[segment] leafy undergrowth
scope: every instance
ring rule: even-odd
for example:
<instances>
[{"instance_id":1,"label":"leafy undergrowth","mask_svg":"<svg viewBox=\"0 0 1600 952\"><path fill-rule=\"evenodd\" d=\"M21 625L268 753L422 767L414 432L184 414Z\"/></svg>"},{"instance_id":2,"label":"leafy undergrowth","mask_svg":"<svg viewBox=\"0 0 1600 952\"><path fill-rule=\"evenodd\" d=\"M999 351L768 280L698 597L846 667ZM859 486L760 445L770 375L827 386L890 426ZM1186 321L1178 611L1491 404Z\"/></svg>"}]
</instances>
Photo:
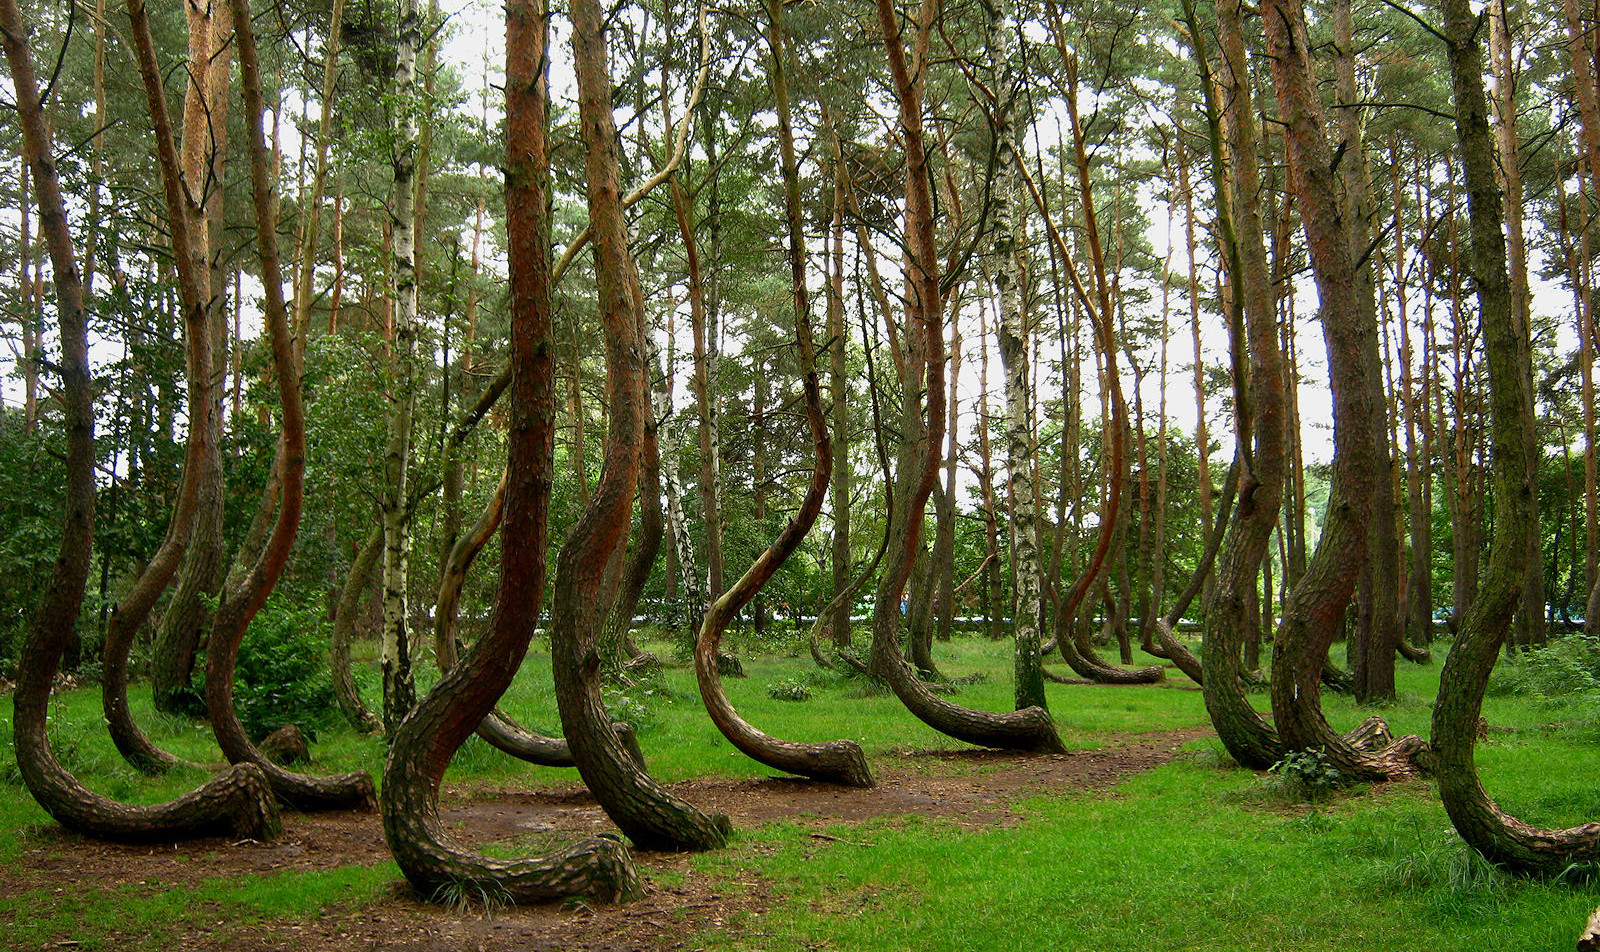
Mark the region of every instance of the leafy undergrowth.
<instances>
[{"instance_id":1,"label":"leafy undergrowth","mask_svg":"<svg viewBox=\"0 0 1600 952\"><path fill-rule=\"evenodd\" d=\"M730 849L693 858L682 875L750 901L671 933L674 943L698 927L690 946L739 950L836 949L1391 949L1533 950L1568 946L1600 895L1600 887L1576 871L1561 881L1526 881L1504 876L1461 845L1428 783L1318 792L1314 803L1286 789L1285 777L1239 771L1207 739L1177 761L1090 793L1071 788L1034 795L1014 806L1017 821L984 826L945 816L891 816L831 827L786 820L740 829ZM0 947L41 948L69 940L81 948L255 947L238 938L257 932L283 935L355 909L374 921L394 918L396 869L379 855L328 868L140 882L112 870L64 890L48 872L61 838L24 789L10 760L8 704L0 720L0 864ZM913 720L891 695L867 690L861 680L817 671L797 650L743 656L748 677L724 682L740 713L765 731L796 740L858 739L881 770L909 751L958 747ZM1484 706L1493 731L1478 753L1485 784L1501 804L1531 822L1564 826L1600 816L1600 794L1592 784L1600 757L1585 729L1564 727L1548 696L1500 690ZM607 692L615 715L635 722L655 775L664 780L758 778L772 773L737 754L705 720L690 670L671 666L657 676ZM1049 684L1051 706L1069 748L1091 750L1126 743L1132 733L1190 728L1206 723L1201 695L1171 670L1167 684L1123 688ZM151 781L122 766L99 724L98 691L65 691L55 703L52 736L61 759L98 790L143 803L165 799L198 783L200 770ZM998 710L1010 706L1009 654L1004 644L960 638L935 650L946 676L987 675L957 688L964 704ZM526 767L473 740L450 769L450 788L470 792L572 785L573 771ZM136 716L160 745L199 763L218 759L205 724L152 716L144 689L133 690ZM530 728L553 732L556 722L545 653L531 656L504 707ZM1400 701L1382 711L1397 733L1427 731L1438 668L1402 668ZM333 728L320 733L313 770L380 769L382 741ZM1352 727L1372 711L1330 696L1326 712L1335 726ZM552 836L536 832L492 847L507 856L549 844ZM464 900L437 915L467 918L490 912ZM566 913L575 931L584 928L582 907ZM654 880L670 889L677 872Z\"/></svg>"}]
</instances>

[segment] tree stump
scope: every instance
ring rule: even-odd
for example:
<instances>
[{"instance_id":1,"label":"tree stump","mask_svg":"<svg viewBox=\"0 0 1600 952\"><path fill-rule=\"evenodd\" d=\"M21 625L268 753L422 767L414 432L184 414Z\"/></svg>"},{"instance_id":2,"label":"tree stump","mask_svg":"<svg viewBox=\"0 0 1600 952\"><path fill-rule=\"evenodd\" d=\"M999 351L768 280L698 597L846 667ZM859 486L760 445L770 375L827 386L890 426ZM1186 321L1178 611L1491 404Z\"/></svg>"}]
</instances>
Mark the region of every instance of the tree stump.
<instances>
[{"instance_id":1,"label":"tree stump","mask_svg":"<svg viewBox=\"0 0 1600 952\"><path fill-rule=\"evenodd\" d=\"M275 763L284 766L310 762L309 744L305 735L297 725L286 723L263 739L258 746L260 752Z\"/></svg>"}]
</instances>

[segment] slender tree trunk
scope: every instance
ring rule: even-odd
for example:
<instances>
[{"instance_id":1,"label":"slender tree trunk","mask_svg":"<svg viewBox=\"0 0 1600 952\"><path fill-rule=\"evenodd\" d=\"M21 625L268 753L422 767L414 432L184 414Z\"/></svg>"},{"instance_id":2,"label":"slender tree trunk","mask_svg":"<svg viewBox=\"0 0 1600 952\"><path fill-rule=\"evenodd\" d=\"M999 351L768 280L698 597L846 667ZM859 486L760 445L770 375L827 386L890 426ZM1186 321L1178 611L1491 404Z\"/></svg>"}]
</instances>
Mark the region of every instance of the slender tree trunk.
<instances>
[{"instance_id":1,"label":"slender tree trunk","mask_svg":"<svg viewBox=\"0 0 1600 952\"><path fill-rule=\"evenodd\" d=\"M1504 214L1512 304L1520 326L1530 326L1530 296L1526 241L1524 236L1522 159L1518 136L1518 70L1507 0L1492 0L1488 6L1488 43L1494 87L1490 99L1498 148L1498 168L1504 203ZM1546 643L1546 594L1541 532L1534 531L1524 587L1524 603L1516 618L1513 641L1523 647ZM1537 487L1537 461L1532 479Z\"/></svg>"},{"instance_id":2,"label":"slender tree trunk","mask_svg":"<svg viewBox=\"0 0 1600 952\"><path fill-rule=\"evenodd\" d=\"M243 634L281 576L297 534L303 499L306 447L301 389L294 361L277 244L277 224L268 152L262 127L263 105L255 42L246 0L233 0L248 138L256 242L265 300L265 321L270 341L282 418L279 452L282 487L271 537L238 586L228 590L214 622L207 655L206 698L213 731L224 754L232 763L251 763L265 772L277 797L301 808L370 808L376 800L373 779L364 772L318 778L289 772L272 763L254 747L236 716L233 703L235 665Z\"/></svg>"},{"instance_id":3,"label":"slender tree trunk","mask_svg":"<svg viewBox=\"0 0 1600 952\"><path fill-rule=\"evenodd\" d=\"M978 475L985 535L984 600L987 633L992 641L1003 637L1007 619L1007 609L1002 590L999 549L999 511L994 489L994 473L992 447L989 430L988 377L989 362L987 317L985 309L988 296L979 298L980 340L980 376L977 424L980 461Z\"/></svg>"},{"instance_id":4,"label":"slender tree trunk","mask_svg":"<svg viewBox=\"0 0 1600 952\"><path fill-rule=\"evenodd\" d=\"M507 220L511 282L512 336L510 366L514 374L508 440L506 511L507 535L526 544L505 547L491 630L435 687L394 734L385 770L382 806L385 837L402 871L420 895L433 898L449 885L489 889L518 901L542 901L576 894L604 901L631 899L642 891L638 874L625 847L614 837L590 837L538 857L513 860L493 859L468 851L452 838L438 814L439 785L452 757L493 708L511 682L533 636L544 586L549 501L554 475L554 342L550 311L550 250L546 195L548 190L546 13L537 0L514 0L507 4Z\"/></svg>"},{"instance_id":5,"label":"slender tree trunk","mask_svg":"<svg viewBox=\"0 0 1600 952\"><path fill-rule=\"evenodd\" d=\"M421 18L417 0L402 0L393 86L396 99L389 218L393 238L391 259L394 277L394 349L392 393L388 422L388 442L384 456L384 490L382 508L385 537L383 567L384 617L380 664L383 680L383 717L385 732L391 735L416 701L408 623L408 596L410 544L406 502L411 462L413 418L419 385L416 352L418 328L416 268L417 235L415 226L417 131L413 101L417 98L416 57L421 41Z\"/></svg>"},{"instance_id":6,"label":"slender tree trunk","mask_svg":"<svg viewBox=\"0 0 1600 952\"><path fill-rule=\"evenodd\" d=\"M1015 124L1016 102L1020 86L1013 58L1017 43L1009 21L1009 8L1005 0L988 0L986 46L995 101L989 120L995 138L996 174L989 201L993 225L989 247L994 260L994 285L998 298L998 343L1005 374L1006 414L1004 430L1008 487L1012 503L1010 534L1013 569L1014 700L1017 711L1036 706L1047 710L1038 624L1042 608L1042 574L1038 547L1038 503L1029 409L1033 386L1029 350L1031 338L1030 315L1024 306L1019 222L1015 202L1018 151Z\"/></svg>"},{"instance_id":7,"label":"slender tree trunk","mask_svg":"<svg viewBox=\"0 0 1600 952\"><path fill-rule=\"evenodd\" d=\"M350 650L362 599L383 549L383 531L380 521L358 551L350 567L340 595L330 639L330 668L335 698L343 715L352 728L362 733L370 733L380 729L381 723L363 703L352 676Z\"/></svg>"},{"instance_id":8,"label":"slender tree trunk","mask_svg":"<svg viewBox=\"0 0 1600 952\"><path fill-rule=\"evenodd\" d=\"M849 336L846 332L844 314L844 211L845 189L839 177L845 174L844 164L836 149L834 158L835 178L832 196L830 275L827 299L827 348L829 357L832 441L835 457L830 493L831 497L832 544L831 555L833 598L839 601L829 621L834 647L847 650L852 647L850 598L839 599L839 595L851 585L851 556L850 517L852 481L850 425L849 421L850 393L848 389L846 359Z\"/></svg>"}]
</instances>

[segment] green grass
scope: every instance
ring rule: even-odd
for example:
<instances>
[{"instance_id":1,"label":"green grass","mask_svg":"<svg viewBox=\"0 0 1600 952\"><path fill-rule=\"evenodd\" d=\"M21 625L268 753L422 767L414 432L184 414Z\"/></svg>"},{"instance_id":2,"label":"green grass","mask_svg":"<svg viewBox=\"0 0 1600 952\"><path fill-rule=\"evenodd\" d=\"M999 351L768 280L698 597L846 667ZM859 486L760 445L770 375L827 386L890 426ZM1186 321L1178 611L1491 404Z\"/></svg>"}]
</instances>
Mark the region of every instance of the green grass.
<instances>
[{"instance_id":1,"label":"green grass","mask_svg":"<svg viewBox=\"0 0 1600 952\"><path fill-rule=\"evenodd\" d=\"M1545 949L1567 946L1600 898L1600 886L1574 875L1564 882L1507 878L1473 856L1454 834L1430 786L1424 783L1342 793L1315 807L1286 800L1268 778L1229 766L1214 741L1202 740L1181 760L1090 795L1069 788L1021 803L1018 826L966 831L950 821L898 816L831 830L845 843L820 840L787 822L739 831L730 849L694 858L693 872L736 892L755 880L769 884L773 905L745 920L695 936L692 944L717 949L1131 949ZM385 903L398 872L385 865L239 876L186 886L104 882L59 895L48 877L0 902L0 947L37 948L69 936L84 948L159 949L204 927L220 938L267 920L304 921L331 907L358 908ZM1540 825L1570 825L1600 816L1600 754L1586 701L1497 693L1486 699L1485 714L1498 731L1478 751L1485 786L1511 812ZM772 735L799 740L857 739L875 760L917 749L959 747L914 720L894 698L851 678L816 671L802 652L782 647L743 656L748 677L724 682L742 716ZM640 684L608 695L615 714L635 721L654 776L664 779L764 777L772 772L736 753L703 716L690 669L675 665ZM1050 704L1068 747L1093 750L1129 733L1205 725L1202 695L1171 671L1166 685L1118 687L1048 685ZM98 691L78 689L56 700L51 738L62 760L96 790L141 803L158 801L196 785L199 771L151 781L121 764L100 723ZM11 863L25 850L60 848L47 818L23 789L11 763L9 705L0 705L0 862ZM996 711L1010 708L1009 646L972 637L935 647L941 668L950 677L982 672L987 680L962 687L959 702ZM474 740L459 755L446 781L473 791L574 784L575 771L526 767ZM556 718L547 652L535 650L502 706L531 729L555 732ZM1439 670L1402 666L1398 704L1378 709L1398 732L1427 733ZM151 713L145 689L131 696L139 721L160 745L194 761L218 759L208 729ZM316 771L380 770L381 740L326 730L313 749ZM1328 695L1325 712L1336 727L1349 728L1374 711ZM814 695L807 701L774 699L767 685L788 679L806 684ZM534 835L488 848L508 857L550 845L548 836ZM657 878L678 886L684 873L670 870ZM650 644L665 659L671 646Z\"/></svg>"}]
</instances>

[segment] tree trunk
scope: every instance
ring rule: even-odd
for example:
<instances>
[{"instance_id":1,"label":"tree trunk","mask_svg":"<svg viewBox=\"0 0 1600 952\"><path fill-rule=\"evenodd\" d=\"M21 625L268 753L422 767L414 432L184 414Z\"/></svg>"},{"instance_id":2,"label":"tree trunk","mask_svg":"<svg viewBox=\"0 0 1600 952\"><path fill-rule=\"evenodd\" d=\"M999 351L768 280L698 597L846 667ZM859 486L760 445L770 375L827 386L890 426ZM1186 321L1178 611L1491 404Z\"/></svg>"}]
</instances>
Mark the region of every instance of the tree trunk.
<instances>
[{"instance_id":1,"label":"tree trunk","mask_svg":"<svg viewBox=\"0 0 1600 952\"><path fill-rule=\"evenodd\" d=\"M1014 701L1016 710L1037 707L1048 710L1044 684L1039 621L1042 610L1042 574L1038 547L1038 496L1028 407L1033 386L1030 361L1031 321L1023 300L1020 224L1015 206L1017 149L1015 122L1016 103L1020 87L1013 55L1017 45L1008 19L1009 9L1005 0L989 0L986 45L994 103L989 119L995 142L995 180L989 198L993 224L989 241L994 263L994 284L998 297L998 344L1005 375L1006 413L1004 429L1008 487L1012 502L1010 543L1013 568Z\"/></svg>"},{"instance_id":2,"label":"tree trunk","mask_svg":"<svg viewBox=\"0 0 1600 952\"><path fill-rule=\"evenodd\" d=\"M1537 532L1537 492L1530 475L1536 451L1529 327L1519 323L1506 268L1501 204L1495 179L1495 159L1482 80L1482 53L1476 39L1479 23L1466 0L1442 0L1456 111L1456 125L1467 189L1472 238L1472 253L1489 375L1497 514L1488 567L1479 592L1463 620L1442 671L1432 733L1440 797L1460 836L1492 863L1522 872L1552 875L1600 856L1600 823L1564 830L1540 830L1507 815L1484 792L1473 759L1484 690L1521 598L1532 538Z\"/></svg>"},{"instance_id":3,"label":"tree trunk","mask_svg":"<svg viewBox=\"0 0 1600 952\"><path fill-rule=\"evenodd\" d=\"M216 617L208 648L206 694L207 706L219 745L231 763L251 762L267 774L275 795L298 808L368 808L376 801L372 778L364 772L315 778L283 770L255 749L239 721L233 707L234 669L242 636L281 575L296 537L303 499L305 460L304 414L284 298L268 152L262 128L263 105L255 46L246 0L233 0L246 115L257 248L265 297L265 321L270 338L282 416L280 446L282 487L275 526L265 548L237 587L229 591Z\"/></svg>"},{"instance_id":4,"label":"tree trunk","mask_svg":"<svg viewBox=\"0 0 1600 952\"><path fill-rule=\"evenodd\" d=\"M855 787L872 787L873 779L863 751L855 741L846 739L823 743L786 742L759 731L740 717L722 689L718 666L720 640L726 626L799 547L821 511L830 484L833 451L823 411L811 329L799 176L794 145L786 77L785 31L780 0L767 0L768 38L772 59L771 80L778 119L781 163L784 180L788 231L788 251L795 311L797 348L800 360L807 419L815 450L816 462L801 507L779 535L730 590L722 594L710 608L695 645L696 680L712 722L737 749L768 767Z\"/></svg>"},{"instance_id":5,"label":"tree trunk","mask_svg":"<svg viewBox=\"0 0 1600 952\"><path fill-rule=\"evenodd\" d=\"M1360 580L1357 651L1352 670L1356 698L1361 703L1394 701L1395 651L1402 634L1396 581L1400 574L1399 547L1393 491L1393 461L1389 436L1388 401L1383 377L1384 357L1380 342L1375 290L1371 218L1374 213L1369 170L1363 139L1357 82L1350 0L1337 0L1334 6L1336 113L1343 220L1354 266L1354 294L1360 322L1360 344L1375 417L1372 422L1370 460L1375 475L1365 559Z\"/></svg>"},{"instance_id":6,"label":"tree trunk","mask_svg":"<svg viewBox=\"0 0 1600 952\"><path fill-rule=\"evenodd\" d=\"M917 25L918 70L915 74L907 63L896 11L891 0L878 0L877 13L898 101L900 129L906 158L905 247L907 385L903 387L900 421L902 436L894 477L894 503L889 515L889 544L874 603L871 670L884 677L912 713L939 731L981 746L1048 751L1063 749L1047 712L1037 707L1004 714L970 710L938 698L914 677L899 648L900 605L919 545L926 501L937 481L945 410L942 310L930 178L923 133L921 67L925 64L936 5L930 0L922 2ZM926 415L922 406L919 380L927 389Z\"/></svg>"},{"instance_id":7,"label":"tree trunk","mask_svg":"<svg viewBox=\"0 0 1600 952\"><path fill-rule=\"evenodd\" d=\"M47 589L19 653L13 720L16 760L26 786L43 808L66 827L100 838L169 842L175 838L226 832L242 837L270 839L279 831L278 811L259 769L247 765L228 770L197 790L166 804L133 807L89 792L53 756L47 734L51 690L60 659L78 619L90 569L95 503L92 386L88 356L88 329L84 295L26 35L15 0L0 0L0 39L12 78L25 159L33 174L42 231L52 264L60 338L61 400L66 434L66 501L62 542ZM140 50L153 53L142 3L132 0L129 9ZM164 149L171 155L170 131Z\"/></svg>"},{"instance_id":8,"label":"tree trunk","mask_svg":"<svg viewBox=\"0 0 1600 952\"><path fill-rule=\"evenodd\" d=\"M225 5L186 4L189 31L189 79L184 102L180 168L192 217L191 235L209 277L200 292L207 321L208 365L198 396L209 408L204 416L206 452L201 461L195 519L178 574L176 590L161 622L152 651L151 686L156 709L165 713L192 716L198 714L191 682L198 648L204 640L211 613L205 603L216 598L222 583L225 557L223 536L226 489L221 447L222 434L221 401L226 368L225 315L220 293L225 282L220 255L226 114L231 43L231 18Z\"/></svg>"},{"instance_id":9,"label":"tree trunk","mask_svg":"<svg viewBox=\"0 0 1600 952\"><path fill-rule=\"evenodd\" d=\"M384 492L381 498L385 539L383 563L384 617L380 664L383 680L383 717L385 732L390 735L416 702L409 634L407 630L410 541L406 506L411 458L413 418L418 388L416 345L418 327L416 265L417 234L415 224L417 129L413 101L417 99L415 59L421 42L421 22L417 0L402 0L393 86L396 102L389 217L393 237L391 261L394 283L394 349L391 403L388 420L388 442L384 455Z\"/></svg>"},{"instance_id":10,"label":"tree trunk","mask_svg":"<svg viewBox=\"0 0 1600 952\"><path fill-rule=\"evenodd\" d=\"M606 564L626 533L639 467L639 449L648 394L638 339L642 297L621 214L617 148L602 10L597 0L572 0L571 13L592 238L595 253L599 309L604 323L609 417L600 482L558 555L551 624L556 693L564 731L580 774L605 810L629 838L644 848L681 850L719 848L725 841L729 826L726 816L707 817L659 785L636 767L617 737L600 697L597 608Z\"/></svg>"},{"instance_id":11,"label":"tree trunk","mask_svg":"<svg viewBox=\"0 0 1600 952\"><path fill-rule=\"evenodd\" d=\"M103 709L112 738L127 761L146 772L163 772L178 761L149 741L133 721L127 700L127 660L135 636L178 569L193 538L203 482L220 474L218 453L214 443L221 430L214 423L212 328L208 313L203 211L198 201L200 193L187 188L168 112L160 70L148 32L145 9L141 3L128 5L139 66L154 131L184 319L187 388L190 401L190 420L183 476L166 536L108 622L102 655L104 668ZM209 46L209 23L201 32ZM197 143L203 132L193 134Z\"/></svg>"},{"instance_id":12,"label":"tree trunk","mask_svg":"<svg viewBox=\"0 0 1600 952\"><path fill-rule=\"evenodd\" d=\"M836 454L832 476L830 516L832 524L831 563L833 598L839 602L825 623L830 626L834 647L849 650L852 645L850 597L839 599L839 594L849 587L851 579L850 515L852 482L849 423L850 396L846 364L849 336L846 332L844 312L844 188L838 177L846 173L836 145L834 158L835 178L832 197L830 276L827 299L827 346L830 373L829 390L831 405L831 442Z\"/></svg>"},{"instance_id":13,"label":"tree trunk","mask_svg":"<svg viewBox=\"0 0 1600 952\"><path fill-rule=\"evenodd\" d=\"M439 785L454 753L486 717L509 685L533 636L544 586L549 497L553 481L554 345L550 314L550 266L546 191L548 187L546 14L537 0L515 0L507 5L507 221L511 278L512 337L510 366L513 372L505 503L507 534L526 543L505 548L491 629L462 662L445 675L393 735L384 778L382 806L385 837L404 875L422 897L441 898L445 886L473 886L525 902L579 895L607 902L632 898L641 892L639 876L625 847L615 837L590 837L538 857L511 860L493 859L467 851L449 834L438 813Z\"/></svg>"},{"instance_id":14,"label":"tree trunk","mask_svg":"<svg viewBox=\"0 0 1600 952\"><path fill-rule=\"evenodd\" d=\"M1328 511L1319 543L1305 574L1288 599L1273 658L1272 699L1275 728L1285 750L1322 749L1344 777L1351 779L1391 779L1415 774L1420 738L1404 737L1383 751L1365 752L1342 740L1324 721L1320 704L1320 684L1330 645L1338 633L1364 558L1376 483L1389 487L1387 478L1380 479L1372 458L1380 441L1387 447L1378 384L1371 380L1357 279L1357 260L1343 218L1322 106L1316 94L1303 12L1298 0L1272 0L1262 13L1291 170L1318 288L1320 317L1327 349L1337 428Z\"/></svg>"}]
</instances>

